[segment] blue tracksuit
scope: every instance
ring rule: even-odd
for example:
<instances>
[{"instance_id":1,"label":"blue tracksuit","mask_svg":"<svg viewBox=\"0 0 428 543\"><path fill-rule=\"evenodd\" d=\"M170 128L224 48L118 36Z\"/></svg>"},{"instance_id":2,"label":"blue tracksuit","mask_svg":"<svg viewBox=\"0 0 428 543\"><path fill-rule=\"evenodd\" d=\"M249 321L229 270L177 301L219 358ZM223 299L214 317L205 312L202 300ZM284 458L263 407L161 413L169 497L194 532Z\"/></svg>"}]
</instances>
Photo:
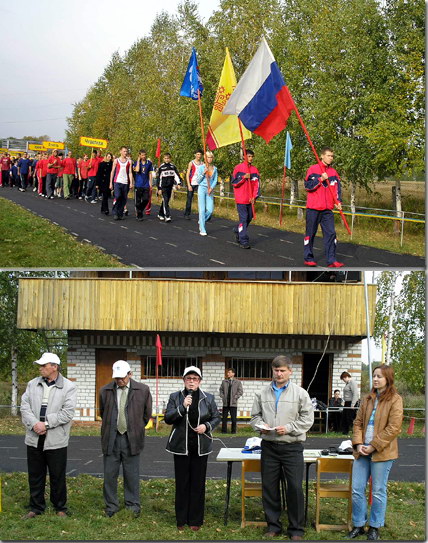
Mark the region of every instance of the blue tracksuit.
<instances>
[{"instance_id":1,"label":"blue tracksuit","mask_svg":"<svg viewBox=\"0 0 428 543\"><path fill-rule=\"evenodd\" d=\"M208 187L207 180L204 174L205 170L205 164L201 164L197 169L195 173L197 184L198 182L198 198L199 220L199 226L200 232L206 232L205 227L205 223L212 215L214 207L214 193L208 194ZM217 184L218 176L217 168L214 166L213 176L210 179L210 186L213 190L216 184Z\"/></svg>"}]
</instances>

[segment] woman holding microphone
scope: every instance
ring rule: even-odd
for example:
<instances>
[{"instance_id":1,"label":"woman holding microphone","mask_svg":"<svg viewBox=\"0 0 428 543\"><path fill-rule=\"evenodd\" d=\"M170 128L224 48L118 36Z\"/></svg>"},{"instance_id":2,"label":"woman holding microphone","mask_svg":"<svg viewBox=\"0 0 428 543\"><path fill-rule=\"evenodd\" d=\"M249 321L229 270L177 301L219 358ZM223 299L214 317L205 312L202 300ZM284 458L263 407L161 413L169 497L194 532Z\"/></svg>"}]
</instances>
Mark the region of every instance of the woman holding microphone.
<instances>
[{"instance_id":1,"label":"woman holding microphone","mask_svg":"<svg viewBox=\"0 0 428 543\"><path fill-rule=\"evenodd\" d=\"M174 464L176 488L175 497L175 507L177 527L179 531L183 530L185 525L189 524L191 531L198 531L203 524L205 501L205 485L208 455L212 452L212 431L220 423L220 415L213 395L202 391L200 387L202 376L200 369L194 366L188 366L183 372L184 389L171 394L167 406L165 414L165 423L174 425L167 443L166 450L174 454Z\"/></svg>"},{"instance_id":2,"label":"woman holding microphone","mask_svg":"<svg viewBox=\"0 0 428 543\"><path fill-rule=\"evenodd\" d=\"M370 393L364 398L355 418L352 441L355 460L353 465L352 480L352 519L354 527L348 535L350 540L366 533L364 527L368 519L369 528L367 534L367 540L380 540L378 528L384 526L387 501L387 484L390 471L394 461L398 456L398 445L397 438L401 430L403 415L403 402L394 385L394 372L391 366L383 364L373 370L373 387ZM366 487L370 476L372 477L372 504L369 518L367 512Z\"/></svg>"}]
</instances>

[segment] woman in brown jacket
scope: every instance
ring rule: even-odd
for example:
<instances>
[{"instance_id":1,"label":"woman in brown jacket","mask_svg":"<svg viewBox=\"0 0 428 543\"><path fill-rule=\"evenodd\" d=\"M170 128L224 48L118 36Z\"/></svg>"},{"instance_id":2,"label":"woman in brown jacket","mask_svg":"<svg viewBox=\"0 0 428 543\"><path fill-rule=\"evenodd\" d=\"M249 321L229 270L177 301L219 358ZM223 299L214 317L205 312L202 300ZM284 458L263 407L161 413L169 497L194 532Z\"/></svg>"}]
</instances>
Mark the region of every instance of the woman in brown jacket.
<instances>
[{"instance_id":1,"label":"woman in brown jacket","mask_svg":"<svg viewBox=\"0 0 428 543\"><path fill-rule=\"evenodd\" d=\"M367 512L366 489L368 478L372 476L372 503L369 520L368 540L379 540L378 528L384 525L387 500L387 482L393 462L398 456L398 448L397 437L400 433L403 415L403 402L394 385L394 372L391 366L383 364L375 368L373 372L373 387L369 395L364 398L354 422L352 440L355 458L352 476L352 518L354 527L349 534L348 538L354 538L365 533L364 527L367 520Z\"/></svg>"}]
</instances>

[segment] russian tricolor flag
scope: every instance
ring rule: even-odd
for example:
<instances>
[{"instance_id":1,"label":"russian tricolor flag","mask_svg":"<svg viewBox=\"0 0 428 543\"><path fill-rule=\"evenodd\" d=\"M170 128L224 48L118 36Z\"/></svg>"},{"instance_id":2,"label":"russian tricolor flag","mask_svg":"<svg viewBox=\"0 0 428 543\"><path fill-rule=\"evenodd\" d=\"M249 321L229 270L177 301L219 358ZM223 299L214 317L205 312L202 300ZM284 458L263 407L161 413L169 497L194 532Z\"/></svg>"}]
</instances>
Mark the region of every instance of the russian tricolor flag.
<instances>
[{"instance_id":1,"label":"russian tricolor flag","mask_svg":"<svg viewBox=\"0 0 428 543\"><path fill-rule=\"evenodd\" d=\"M257 51L228 101L223 113L229 115L236 114L246 128L260 136L268 143L272 138L286 127L287 121L292 111L297 109L288 88L285 83L274 57L265 38L263 38Z\"/></svg>"}]
</instances>

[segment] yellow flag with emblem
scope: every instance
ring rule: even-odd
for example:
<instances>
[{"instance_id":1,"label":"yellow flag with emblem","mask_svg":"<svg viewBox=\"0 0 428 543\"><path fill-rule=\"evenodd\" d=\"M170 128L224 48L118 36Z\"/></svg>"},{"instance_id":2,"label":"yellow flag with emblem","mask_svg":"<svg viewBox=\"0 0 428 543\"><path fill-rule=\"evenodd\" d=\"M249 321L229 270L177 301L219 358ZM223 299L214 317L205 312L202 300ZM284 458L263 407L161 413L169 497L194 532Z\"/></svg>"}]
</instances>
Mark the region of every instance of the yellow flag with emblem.
<instances>
[{"instance_id":1,"label":"yellow flag with emblem","mask_svg":"<svg viewBox=\"0 0 428 543\"><path fill-rule=\"evenodd\" d=\"M228 100L237 84L236 78L232 62L228 48L226 48L226 55L219 83L217 90L207 135L207 144L211 150L234 143L241 141L238 118L236 115L223 115L222 112ZM251 133L243 125L242 127L244 140L251 138Z\"/></svg>"}]
</instances>

